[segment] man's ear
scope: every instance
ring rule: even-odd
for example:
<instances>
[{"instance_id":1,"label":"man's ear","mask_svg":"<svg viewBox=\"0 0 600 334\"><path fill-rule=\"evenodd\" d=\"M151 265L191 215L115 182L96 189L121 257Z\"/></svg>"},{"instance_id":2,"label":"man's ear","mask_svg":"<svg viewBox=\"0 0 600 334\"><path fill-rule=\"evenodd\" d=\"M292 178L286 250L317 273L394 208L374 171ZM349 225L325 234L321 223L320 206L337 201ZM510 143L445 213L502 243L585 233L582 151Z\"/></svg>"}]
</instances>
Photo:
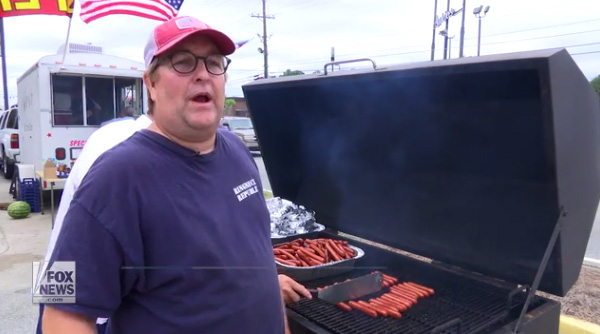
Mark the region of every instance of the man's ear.
<instances>
[{"instance_id":1,"label":"man's ear","mask_svg":"<svg viewBox=\"0 0 600 334\"><path fill-rule=\"evenodd\" d=\"M150 79L148 73L149 72L144 72L143 76L143 80L144 84L147 88L150 94L150 97L154 102L155 98L155 91L154 84Z\"/></svg>"}]
</instances>

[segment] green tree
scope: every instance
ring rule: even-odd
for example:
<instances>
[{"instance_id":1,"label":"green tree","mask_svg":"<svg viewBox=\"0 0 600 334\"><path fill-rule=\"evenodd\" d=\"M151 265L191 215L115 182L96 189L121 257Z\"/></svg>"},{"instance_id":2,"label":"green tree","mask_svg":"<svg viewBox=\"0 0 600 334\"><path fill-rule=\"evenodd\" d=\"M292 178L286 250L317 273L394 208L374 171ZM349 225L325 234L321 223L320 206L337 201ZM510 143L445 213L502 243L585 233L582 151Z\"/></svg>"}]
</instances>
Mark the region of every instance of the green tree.
<instances>
[{"instance_id":1,"label":"green tree","mask_svg":"<svg viewBox=\"0 0 600 334\"><path fill-rule=\"evenodd\" d=\"M229 98L225 100L225 114L229 114L231 110L234 106L236 103L237 102L233 99Z\"/></svg>"},{"instance_id":2,"label":"green tree","mask_svg":"<svg viewBox=\"0 0 600 334\"><path fill-rule=\"evenodd\" d=\"M591 83L593 87L599 95L600 97L600 75L596 77L591 81Z\"/></svg>"},{"instance_id":3,"label":"green tree","mask_svg":"<svg viewBox=\"0 0 600 334\"><path fill-rule=\"evenodd\" d=\"M287 69L280 77L288 76L299 75L303 75L304 73L304 72L297 70L293 70Z\"/></svg>"}]
</instances>

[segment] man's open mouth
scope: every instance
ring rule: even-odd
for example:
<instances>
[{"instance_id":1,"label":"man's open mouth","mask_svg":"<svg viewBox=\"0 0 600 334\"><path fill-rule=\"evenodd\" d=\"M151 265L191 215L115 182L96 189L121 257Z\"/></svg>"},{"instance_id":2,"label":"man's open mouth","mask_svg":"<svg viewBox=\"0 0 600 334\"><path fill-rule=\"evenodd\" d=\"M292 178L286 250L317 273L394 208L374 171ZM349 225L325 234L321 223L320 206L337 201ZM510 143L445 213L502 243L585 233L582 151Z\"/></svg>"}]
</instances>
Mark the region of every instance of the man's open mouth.
<instances>
[{"instance_id":1,"label":"man's open mouth","mask_svg":"<svg viewBox=\"0 0 600 334\"><path fill-rule=\"evenodd\" d=\"M191 99L195 102L200 103L206 103L210 102L212 98L211 98L210 94L206 93L201 93L196 95Z\"/></svg>"}]
</instances>

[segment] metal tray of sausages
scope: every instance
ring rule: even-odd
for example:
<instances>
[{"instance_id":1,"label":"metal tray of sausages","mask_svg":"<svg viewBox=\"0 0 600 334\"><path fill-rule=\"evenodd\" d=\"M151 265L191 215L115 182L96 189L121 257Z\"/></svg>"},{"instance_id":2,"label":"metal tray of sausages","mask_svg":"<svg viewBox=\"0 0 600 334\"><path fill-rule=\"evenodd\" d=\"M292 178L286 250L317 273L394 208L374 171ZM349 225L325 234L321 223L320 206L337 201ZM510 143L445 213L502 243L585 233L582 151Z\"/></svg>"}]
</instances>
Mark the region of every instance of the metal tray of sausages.
<instances>
[{"instance_id":1,"label":"metal tray of sausages","mask_svg":"<svg viewBox=\"0 0 600 334\"><path fill-rule=\"evenodd\" d=\"M308 267L300 267L292 266L280 263L275 259L276 264L278 269L278 273L287 275L288 276L299 282L304 282L316 279L333 276L352 271L357 260L364 256L365 252L359 248L349 244L346 246L356 251L356 254L353 258L336 261L320 265ZM277 246L278 244L272 246Z\"/></svg>"}]
</instances>

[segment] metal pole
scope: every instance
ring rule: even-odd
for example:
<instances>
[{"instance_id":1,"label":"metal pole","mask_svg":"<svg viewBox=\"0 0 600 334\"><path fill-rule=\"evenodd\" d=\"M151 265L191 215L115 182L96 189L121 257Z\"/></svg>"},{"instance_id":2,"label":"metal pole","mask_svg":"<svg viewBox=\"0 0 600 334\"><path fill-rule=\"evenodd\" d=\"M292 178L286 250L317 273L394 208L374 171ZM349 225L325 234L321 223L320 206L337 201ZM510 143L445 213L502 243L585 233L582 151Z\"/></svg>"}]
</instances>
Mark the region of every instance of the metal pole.
<instances>
[{"instance_id":1,"label":"metal pole","mask_svg":"<svg viewBox=\"0 0 600 334\"><path fill-rule=\"evenodd\" d=\"M62 60L61 63L62 67L65 68L65 59L67 51L69 47L69 43L70 31L72 21L72 17L69 18L69 22L66 40L64 47Z\"/></svg>"},{"instance_id":2,"label":"metal pole","mask_svg":"<svg viewBox=\"0 0 600 334\"><path fill-rule=\"evenodd\" d=\"M333 62L335 61L335 51L334 47L331 47L331 54L330 61ZM335 71L334 70L334 66L332 63L332 67L331 72Z\"/></svg>"},{"instance_id":3,"label":"metal pole","mask_svg":"<svg viewBox=\"0 0 600 334\"><path fill-rule=\"evenodd\" d=\"M448 37L447 34L444 38L444 59L447 59L447 53L448 41ZM445 28L447 33L449 30L449 18L447 18ZM451 11L450 10L450 0L448 0L447 3L447 12Z\"/></svg>"},{"instance_id":4,"label":"metal pole","mask_svg":"<svg viewBox=\"0 0 600 334\"><path fill-rule=\"evenodd\" d=\"M433 29L433 33L431 51L431 61L435 60L434 59L435 47L436 29L437 9L438 4L438 0L435 0L434 11Z\"/></svg>"},{"instance_id":5,"label":"metal pole","mask_svg":"<svg viewBox=\"0 0 600 334\"><path fill-rule=\"evenodd\" d=\"M3 89L4 99L4 109L8 111L9 105L8 93L7 84L7 73L6 66L5 43L5 33L4 29L3 18L0 18L0 34L1 42L0 50L2 58Z\"/></svg>"},{"instance_id":6,"label":"metal pole","mask_svg":"<svg viewBox=\"0 0 600 334\"><path fill-rule=\"evenodd\" d=\"M451 44L452 38L449 38L449 42L448 55L448 59L451 59Z\"/></svg>"},{"instance_id":7,"label":"metal pole","mask_svg":"<svg viewBox=\"0 0 600 334\"><path fill-rule=\"evenodd\" d=\"M460 35L460 39L459 58L465 57L464 56L464 41L465 25L466 5L466 0L463 0L462 10L462 21Z\"/></svg>"},{"instance_id":8,"label":"metal pole","mask_svg":"<svg viewBox=\"0 0 600 334\"><path fill-rule=\"evenodd\" d=\"M479 17L478 30L478 43L477 52L477 56L480 56L480 49L481 33L481 17Z\"/></svg>"},{"instance_id":9,"label":"metal pole","mask_svg":"<svg viewBox=\"0 0 600 334\"><path fill-rule=\"evenodd\" d=\"M266 12L266 0L262 0L263 16L263 48L264 54L263 52L264 58L264 78L268 80L268 59L267 38L267 26L266 19L267 21Z\"/></svg>"}]
</instances>

